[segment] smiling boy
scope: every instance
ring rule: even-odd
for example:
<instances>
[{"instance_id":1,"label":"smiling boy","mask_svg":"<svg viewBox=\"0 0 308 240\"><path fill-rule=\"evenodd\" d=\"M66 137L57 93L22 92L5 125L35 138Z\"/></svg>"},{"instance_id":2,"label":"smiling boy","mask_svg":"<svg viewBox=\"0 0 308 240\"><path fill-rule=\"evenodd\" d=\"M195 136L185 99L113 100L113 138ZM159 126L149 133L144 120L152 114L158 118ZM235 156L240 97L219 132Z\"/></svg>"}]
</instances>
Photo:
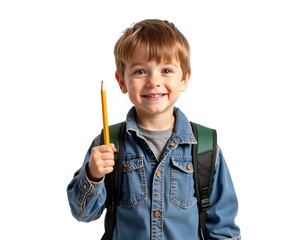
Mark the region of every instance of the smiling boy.
<instances>
[{"instance_id":1,"label":"smiling boy","mask_svg":"<svg viewBox=\"0 0 308 240\"><path fill-rule=\"evenodd\" d=\"M207 216L205 225L206 231L205 237L199 230L198 211L197 201L194 190L194 180L192 171L186 171L177 167L182 162L192 163L192 145L197 143L192 131L190 122L183 112L175 105L181 93L186 90L191 75L190 60L190 50L189 43L181 32L170 22L157 19L146 19L135 24L131 27L126 29L115 45L114 50L116 65L115 77L123 94L128 94L130 100L134 105L127 114L124 141L123 169L122 196L116 212L116 224L113 231L113 239L121 240L126 239L164 239L168 240L207 239L241 239L239 227L235 223L235 219L238 209L238 204L236 194L228 168L220 148L218 146L210 198L210 207L207 211ZM107 145L100 145L100 135L93 140L87 153L82 166L75 174L67 189L68 198L73 216L80 221L89 222L100 218L105 208L106 194L104 179L105 175L113 172L115 148L113 144Z\"/></svg>"}]
</instances>

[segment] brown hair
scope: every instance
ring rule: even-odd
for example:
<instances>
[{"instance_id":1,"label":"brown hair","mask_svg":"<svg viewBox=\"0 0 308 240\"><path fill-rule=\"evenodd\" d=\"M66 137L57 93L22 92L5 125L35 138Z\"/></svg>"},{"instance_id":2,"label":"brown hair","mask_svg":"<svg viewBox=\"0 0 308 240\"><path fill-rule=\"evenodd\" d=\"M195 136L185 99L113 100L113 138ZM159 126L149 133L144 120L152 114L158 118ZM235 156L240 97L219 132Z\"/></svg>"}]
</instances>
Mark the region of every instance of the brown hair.
<instances>
[{"instance_id":1,"label":"brown hair","mask_svg":"<svg viewBox=\"0 0 308 240\"><path fill-rule=\"evenodd\" d=\"M184 35L176 28L174 24L167 21L156 19L146 19L135 24L131 27L126 29L116 43L114 47L114 53L117 71L123 77L124 73L125 63L129 62L132 54L136 46L143 44L147 50L147 55L149 60L155 60L159 62L164 59L170 60L175 56L180 62L184 77L190 69L190 47L188 42Z\"/></svg>"}]
</instances>

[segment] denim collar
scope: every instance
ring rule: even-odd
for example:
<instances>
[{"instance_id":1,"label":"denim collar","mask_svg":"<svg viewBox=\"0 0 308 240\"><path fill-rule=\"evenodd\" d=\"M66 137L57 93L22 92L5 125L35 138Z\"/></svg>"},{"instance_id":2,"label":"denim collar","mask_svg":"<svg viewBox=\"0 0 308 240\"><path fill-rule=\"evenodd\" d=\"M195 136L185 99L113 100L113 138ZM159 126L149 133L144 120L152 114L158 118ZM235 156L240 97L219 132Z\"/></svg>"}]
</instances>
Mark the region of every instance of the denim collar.
<instances>
[{"instance_id":1,"label":"denim collar","mask_svg":"<svg viewBox=\"0 0 308 240\"><path fill-rule=\"evenodd\" d=\"M175 122L175 126L174 131L172 135L173 141L177 142L179 144L187 143L191 144L195 144L197 143L196 138L195 138L191 127L190 122L183 112L182 112L179 108L175 107L173 112L176 120ZM132 107L129 111L127 115L126 122L127 125L126 128L127 133L130 134L134 131L138 137L142 135L139 130L135 119L136 113L135 107Z\"/></svg>"}]
</instances>

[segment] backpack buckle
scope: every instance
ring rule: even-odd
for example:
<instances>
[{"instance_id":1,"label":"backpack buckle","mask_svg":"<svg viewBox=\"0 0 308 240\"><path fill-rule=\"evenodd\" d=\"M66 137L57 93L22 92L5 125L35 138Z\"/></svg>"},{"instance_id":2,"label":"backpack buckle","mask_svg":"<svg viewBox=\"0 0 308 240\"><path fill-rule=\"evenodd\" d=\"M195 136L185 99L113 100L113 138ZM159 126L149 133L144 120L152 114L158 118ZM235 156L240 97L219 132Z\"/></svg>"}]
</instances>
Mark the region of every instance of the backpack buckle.
<instances>
[{"instance_id":1,"label":"backpack buckle","mask_svg":"<svg viewBox=\"0 0 308 240\"><path fill-rule=\"evenodd\" d=\"M202 211L206 211L210 206L209 198L204 198L206 199L201 199L201 209Z\"/></svg>"}]
</instances>

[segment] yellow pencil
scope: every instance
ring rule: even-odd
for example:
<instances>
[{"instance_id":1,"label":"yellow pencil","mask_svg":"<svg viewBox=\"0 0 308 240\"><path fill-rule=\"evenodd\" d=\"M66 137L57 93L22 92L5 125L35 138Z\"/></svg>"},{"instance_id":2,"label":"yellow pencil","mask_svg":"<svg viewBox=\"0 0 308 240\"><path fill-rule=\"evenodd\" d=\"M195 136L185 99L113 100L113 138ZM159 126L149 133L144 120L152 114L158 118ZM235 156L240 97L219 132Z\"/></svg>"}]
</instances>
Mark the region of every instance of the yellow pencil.
<instances>
[{"instance_id":1,"label":"yellow pencil","mask_svg":"<svg viewBox=\"0 0 308 240\"><path fill-rule=\"evenodd\" d=\"M103 85L103 79L101 82L101 94L102 108L103 120L104 138L104 144L106 145L110 144L109 131L108 119L107 110L106 93L106 91Z\"/></svg>"}]
</instances>

